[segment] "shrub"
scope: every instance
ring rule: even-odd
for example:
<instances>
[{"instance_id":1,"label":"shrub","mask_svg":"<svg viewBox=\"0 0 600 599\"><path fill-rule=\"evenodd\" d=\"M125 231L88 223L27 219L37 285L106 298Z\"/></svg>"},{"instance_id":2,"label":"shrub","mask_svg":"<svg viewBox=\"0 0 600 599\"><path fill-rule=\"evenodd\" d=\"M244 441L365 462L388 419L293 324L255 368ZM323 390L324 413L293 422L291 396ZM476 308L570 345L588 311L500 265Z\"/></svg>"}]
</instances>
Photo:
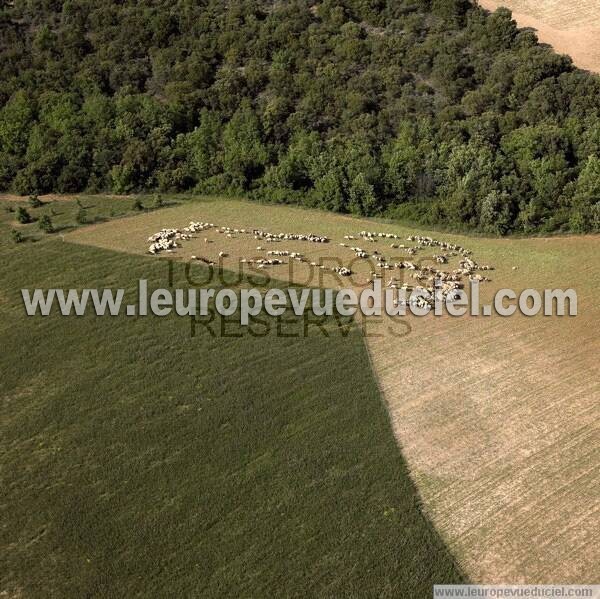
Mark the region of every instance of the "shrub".
<instances>
[{"instance_id":1,"label":"shrub","mask_svg":"<svg viewBox=\"0 0 600 599\"><path fill-rule=\"evenodd\" d=\"M138 198L136 198L133 204L132 209L137 211L141 211L145 208L144 207L140 199Z\"/></svg>"},{"instance_id":2,"label":"shrub","mask_svg":"<svg viewBox=\"0 0 600 599\"><path fill-rule=\"evenodd\" d=\"M40 218L39 223L39 229L47 233L52 233L54 232L54 228L51 219L48 215L44 215Z\"/></svg>"},{"instance_id":3,"label":"shrub","mask_svg":"<svg viewBox=\"0 0 600 599\"><path fill-rule=\"evenodd\" d=\"M88 222L86 210L82 207L81 206L76 216L76 222L79 224L85 224Z\"/></svg>"},{"instance_id":4,"label":"shrub","mask_svg":"<svg viewBox=\"0 0 600 599\"><path fill-rule=\"evenodd\" d=\"M37 194L30 196L29 200L29 204L31 208L38 208L42 206L43 204L39 198Z\"/></svg>"},{"instance_id":5,"label":"shrub","mask_svg":"<svg viewBox=\"0 0 600 599\"><path fill-rule=\"evenodd\" d=\"M15 244L22 243L24 240L23 234L20 231L12 229L14 230L11 230L11 238L12 240Z\"/></svg>"},{"instance_id":6,"label":"shrub","mask_svg":"<svg viewBox=\"0 0 600 599\"><path fill-rule=\"evenodd\" d=\"M161 195L162 194L155 194L154 199L154 208L160 208L164 206L164 201Z\"/></svg>"},{"instance_id":7,"label":"shrub","mask_svg":"<svg viewBox=\"0 0 600 599\"><path fill-rule=\"evenodd\" d=\"M31 223L33 219L25 207L19 207L17 211L17 221L22 224L26 224Z\"/></svg>"}]
</instances>

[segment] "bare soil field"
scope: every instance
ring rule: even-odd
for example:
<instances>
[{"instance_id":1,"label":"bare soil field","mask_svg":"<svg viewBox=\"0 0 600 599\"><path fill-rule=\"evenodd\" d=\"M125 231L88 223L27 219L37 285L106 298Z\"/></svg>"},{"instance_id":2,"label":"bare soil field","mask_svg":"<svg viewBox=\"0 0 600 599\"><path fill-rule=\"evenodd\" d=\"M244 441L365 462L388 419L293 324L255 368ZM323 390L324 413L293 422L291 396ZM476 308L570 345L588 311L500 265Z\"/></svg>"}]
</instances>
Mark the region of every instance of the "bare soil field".
<instances>
[{"instance_id":1,"label":"bare soil field","mask_svg":"<svg viewBox=\"0 0 600 599\"><path fill-rule=\"evenodd\" d=\"M482 300L486 302L498 288L526 289L573 288L578 292L578 317L407 317L411 332L385 321L368 328L365 340L388 407L397 439L421 494L424 507L468 575L476 582L501 583L598 583L600 512L600 341L596 330L600 311L597 295L600 284L597 261L600 244L599 236L522 239L483 239L416 230L398 225L295 208L258 205L241 201L225 200L197 202L80 229L64 236L67 242L88 244L134 253L146 253L149 236L164 227L184 227L192 220L239 228L258 228L273 232L311 233L331 237L330 243L286 242L267 244L265 249L300 251L313 261L339 258L347 267L354 253L338 244L366 246L364 240L346 241L344 235L356 235L362 230L397 233L401 245L408 234L430 235L471 249L479 262L493 264L492 281L482 286ZM264 244L250 235L229 237L211 230L200 233L171 254L160 256L188 260L193 253L218 261L218 252L226 252L222 267L236 270L240 259L265 254L255 248ZM289 264L268 269L275 278L316 285L315 279L305 278L309 271L289 271ZM351 285L365 286L370 268L356 264ZM379 240L364 248L393 256L389 240ZM319 284L334 286L347 282L324 278Z\"/></svg>"},{"instance_id":2,"label":"bare soil field","mask_svg":"<svg viewBox=\"0 0 600 599\"><path fill-rule=\"evenodd\" d=\"M596 73L600 72L600 0L478 0L481 6L492 11L500 7L506 7L513 11L513 17L520 27L529 27L535 29L541 42L550 44L558 53L570 55L577 66Z\"/></svg>"}]
</instances>

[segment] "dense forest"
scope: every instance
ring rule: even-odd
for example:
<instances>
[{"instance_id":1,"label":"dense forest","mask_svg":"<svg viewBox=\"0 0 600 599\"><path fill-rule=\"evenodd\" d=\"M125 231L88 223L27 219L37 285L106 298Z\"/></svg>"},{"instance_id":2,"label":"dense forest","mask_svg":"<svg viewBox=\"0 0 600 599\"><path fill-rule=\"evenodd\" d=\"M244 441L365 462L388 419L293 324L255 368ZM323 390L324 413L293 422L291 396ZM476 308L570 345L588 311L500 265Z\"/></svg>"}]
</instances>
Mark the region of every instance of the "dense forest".
<instances>
[{"instance_id":1,"label":"dense forest","mask_svg":"<svg viewBox=\"0 0 600 599\"><path fill-rule=\"evenodd\" d=\"M538 43L534 32L517 29L508 9L489 14L466 0L235 0L122 0L118 2L82 0L0 0L0 188L21 194L88 191L126 192L152 190L242 194L258 199L320 207L334 211L405 218L427 224L478 230L490 234L600 230L600 78L575 68L569 59Z\"/></svg>"}]
</instances>

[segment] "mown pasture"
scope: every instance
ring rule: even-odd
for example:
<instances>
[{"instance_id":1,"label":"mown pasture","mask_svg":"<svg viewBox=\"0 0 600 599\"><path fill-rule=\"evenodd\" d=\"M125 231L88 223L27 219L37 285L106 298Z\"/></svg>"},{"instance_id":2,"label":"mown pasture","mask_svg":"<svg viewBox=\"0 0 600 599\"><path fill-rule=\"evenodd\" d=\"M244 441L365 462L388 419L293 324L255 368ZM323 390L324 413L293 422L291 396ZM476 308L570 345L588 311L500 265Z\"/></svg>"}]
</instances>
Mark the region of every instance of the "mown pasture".
<instances>
[{"instance_id":1,"label":"mown pasture","mask_svg":"<svg viewBox=\"0 0 600 599\"><path fill-rule=\"evenodd\" d=\"M348 260L347 249L338 246L344 235L370 230L407 234L427 234L471 248L480 262L493 265L492 282L482 286L482 300L488 301L496 290L508 287L518 292L527 288L575 288L578 296L578 317L411 318L411 335L385 321L369 327L367 344L375 371L386 400L397 439L425 504L424 508L471 579L486 582L565 582L598 581L595 565L600 560L597 523L600 510L600 486L598 398L600 394L598 320L600 316L598 259L599 236L489 239L430 232L372 219L359 219L302 209L212 198L116 222L81 229L66 237L70 241L143 254L147 249L146 237L163 227L183 227L192 219L230 226L328 235L332 243L309 248L312 260L339 255ZM169 256L187 261L192 253L228 252L223 266L234 268L241 258L256 254L256 241L222 238L206 245L200 235ZM275 277L286 277L286 266L270 270ZM380 241L373 245L387 254L389 243Z\"/></svg>"},{"instance_id":2,"label":"mown pasture","mask_svg":"<svg viewBox=\"0 0 600 599\"><path fill-rule=\"evenodd\" d=\"M165 318L24 316L20 288L123 287L131 300L139 278L147 278L153 287L166 286L166 261L64 242L56 234L15 245L6 240L12 223L1 225L3 259L0 266L1 473L0 595L10 597L114 597L118 596L197 597L333 596L429 597L434 582L458 582L464 578L420 508L420 500L396 444L362 338L354 327L345 337L331 321L329 337L314 329L304 338L302 321L287 318L280 336L270 320L266 336L251 336L230 323L227 337L212 337L201 329L192 337L189 319L174 316ZM182 268L175 268L174 285L186 286ZM38 238L34 223L23 228L28 238ZM123 230L122 221L105 223L107 230Z\"/></svg>"}]
</instances>

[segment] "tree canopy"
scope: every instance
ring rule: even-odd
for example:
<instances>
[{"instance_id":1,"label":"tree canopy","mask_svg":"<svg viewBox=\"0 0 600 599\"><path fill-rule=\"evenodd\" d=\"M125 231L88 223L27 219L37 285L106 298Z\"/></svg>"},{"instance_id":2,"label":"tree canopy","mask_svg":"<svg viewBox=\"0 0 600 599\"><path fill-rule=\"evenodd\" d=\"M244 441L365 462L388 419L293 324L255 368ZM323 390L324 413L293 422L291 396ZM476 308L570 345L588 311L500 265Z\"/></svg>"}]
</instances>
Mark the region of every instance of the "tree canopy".
<instances>
[{"instance_id":1,"label":"tree canopy","mask_svg":"<svg viewBox=\"0 0 600 599\"><path fill-rule=\"evenodd\" d=\"M243 193L252 197L365 215L387 215L495 234L600 230L600 78L575 68L569 59L538 43L532 31L518 29L506 8L491 14L465 0L334 0L314 1L220 0L130 0L96 3L86 0L28 2L0 3L0 188L23 194L109 190L118 193L147 190Z\"/></svg>"}]
</instances>

